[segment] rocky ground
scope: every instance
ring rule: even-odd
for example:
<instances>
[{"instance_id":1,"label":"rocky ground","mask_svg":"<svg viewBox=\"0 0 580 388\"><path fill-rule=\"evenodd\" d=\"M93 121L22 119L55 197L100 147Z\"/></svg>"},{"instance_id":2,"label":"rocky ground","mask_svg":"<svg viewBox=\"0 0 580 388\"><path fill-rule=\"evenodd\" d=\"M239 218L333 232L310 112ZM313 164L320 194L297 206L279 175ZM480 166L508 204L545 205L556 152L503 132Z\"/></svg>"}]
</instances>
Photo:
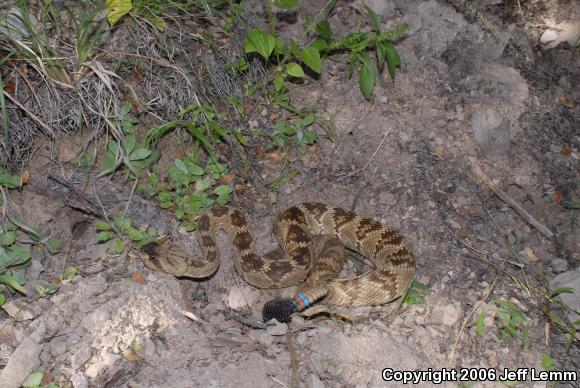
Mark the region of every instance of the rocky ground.
<instances>
[{"instance_id":1,"label":"rocky ground","mask_svg":"<svg viewBox=\"0 0 580 388\"><path fill-rule=\"evenodd\" d=\"M306 387L375 387L396 385L382 380L382 369L436 371L446 368L490 368L500 375L505 367L547 369L542 356L550 354L556 371L578 370L578 341L567 347L568 335L549 321L538 306L545 305L546 287L580 287L580 243L577 214L569 205L579 199L580 143L578 100L579 55L566 41L569 28L560 28L578 19L578 6L570 2L547 2L536 10L529 1L522 14L500 1L475 1L486 17L484 22L464 9L461 1L368 1L390 28L405 21L411 28L397 44L403 63L394 83L386 71L378 80L372 101L363 100L354 77L349 80L344 62L327 60L320 80L308 79L292 87L293 101L303 107L326 112L334 117L335 140L321 140L303 155L290 150L277 161L250 156L249 162L257 174L256 188L295 167L301 172L280 189L274 205L262 189L238 191L232 204L243 208L255 230L259 249L265 251L275 246L271 223L284 208L302 201L320 201L353 210L399 229L409 240L417 259L416 280L428 286L424 304L399 307L395 304L354 309L352 322L324 317L254 329L232 316L231 309L259 321L261 306L275 294L246 286L230 263L227 242L221 245L223 264L216 276L200 283L149 270L136 257L115 255L108 244L99 244L90 217L63 204L67 190L46 176L72 170L47 166L41 157L30 163L31 182L12 199L13 209L25 219L49 227L67 246L67 252L52 259L36 255L26 279L50 279L72 264L82 270L82 275L63 283L57 293L44 299L10 298L0 314L0 379L3 387L17 387L32 371L44 371L46 381L70 381L74 387L281 387L295 385ZM151 223L197 253L193 234L177 232L171 214L136 194L131 197L130 213L136 222ZM329 21L337 36L367 22L358 11L359 4L339 1ZM521 342L511 335L501 338L501 301L508 301L526 317L514 332L528 334ZM102 190L116 193L109 206L123 208L131 193L120 176L109 182L98 182ZM258 109L247 125L268 128L268 117L281 113L271 105ZM477 380L444 382L443 386L505 386L480 376ZM280 26L283 35L299 34L305 25L303 16ZM580 297L567 293L565 303L579 310ZM545 387L551 383L527 380L516 386ZM319 10L313 1L302 6L300 15ZM82 184L85 176L78 171L68 179ZM545 22L541 29L521 19ZM523 218L520 207L538 223ZM192 312L194 319L183 316L182 311Z\"/></svg>"}]
</instances>

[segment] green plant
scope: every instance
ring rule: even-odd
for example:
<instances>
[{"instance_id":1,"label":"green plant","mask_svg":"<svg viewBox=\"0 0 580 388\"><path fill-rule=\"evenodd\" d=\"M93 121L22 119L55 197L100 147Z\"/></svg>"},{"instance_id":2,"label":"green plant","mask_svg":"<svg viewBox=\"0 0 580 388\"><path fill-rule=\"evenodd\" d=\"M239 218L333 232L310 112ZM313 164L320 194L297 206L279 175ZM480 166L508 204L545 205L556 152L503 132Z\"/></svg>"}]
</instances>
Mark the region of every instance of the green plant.
<instances>
[{"instance_id":1,"label":"green plant","mask_svg":"<svg viewBox=\"0 0 580 388\"><path fill-rule=\"evenodd\" d=\"M187 157L177 160L168 169L167 183L160 182L157 173L150 173L148 183L141 185L141 189L146 191L152 196L156 196L162 208L174 208L176 220L182 221L188 231L195 231L198 216L214 204L225 204L229 202L232 187L226 184L219 184L219 180L226 175L228 168L226 164L220 163L212 157L203 167L194 157Z\"/></svg>"},{"instance_id":2,"label":"green plant","mask_svg":"<svg viewBox=\"0 0 580 388\"><path fill-rule=\"evenodd\" d=\"M116 254L120 254L125 251L127 242L132 246L138 249L149 243L153 242L157 234L156 230L152 227L144 229L138 229L134 227L131 219L123 216L124 215L113 215L110 221L106 221L100 220L95 223L95 227L98 232L98 240L102 242L113 240L113 248Z\"/></svg>"},{"instance_id":3,"label":"green plant","mask_svg":"<svg viewBox=\"0 0 580 388\"><path fill-rule=\"evenodd\" d=\"M400 57L391 40L399 36L407 29L407 25L401 25L388 32L381 32L381 20L379 16L366 6L368 15L373 25L373 33L359 32L353 32L340 39L332 39L332 33L329 22L324 20L317 23L316 28L318 35L317 39L303 47L299 47L297 40L293 38L286 42L272 34L257 28L250 30L244 39L244 49L246 54L256 53L267 61L273 61L276 67L272 80L276 92L282 93L287 90L286 81L293 78L297 79L302 78L306 75L304 66L316 75L321 74L322 66L322 58L338 52L347 52L349 77L353 74L356 65L360 63L359 84L362 93L366 99L370 99L375 85L376 73L370 59L372 50L376 49L377 67L381 71L386 63L392 78L395 77L396 67L400 65Z\"/></svg>"},{"instance_id":4,"label":"green plant","mask_svg":"<svg viewBox=\"0 0 580 388\"><path fill-rule=\"evenodd\" d=\"M403 299L403 303L408 305L419 304L426 304L425 296L429 288L428 286L414 279L411 286L404 296Z\"/></svg>"},{"instance_id":5,"label":"green plant","mask_svg":"<svg viewBox=\"0 0 580 388\"><path fill-rule=\"evenodd\" d=\"M122 131L122 135L118 135L116 139L109 139L105 158L102 163L100 176L106 175L111 173L123 166L126 166L128 170L128 177L132 178L136 178L142 175L141 170L158 158L158 152L148 148L146 141L139 143L137 140L134 126L137 120L129 114L132 107L130 103L125 103L122 108L119 119Z\"/></svg>"},{"instance_id":6,"label":"green plant","mask_svg":"<svg viewBox=\"0 0 580 388\"><path fill-rule=\"evenodd\" d=\"M507 335L514 337L523 345L529 345L528 332L525 315L523 313L518 307L504 299L499 299L493 302L497 303L498 309L495 316L499 325L499 336L501 340L505 339Z\"/></svg>"}]
</instances>

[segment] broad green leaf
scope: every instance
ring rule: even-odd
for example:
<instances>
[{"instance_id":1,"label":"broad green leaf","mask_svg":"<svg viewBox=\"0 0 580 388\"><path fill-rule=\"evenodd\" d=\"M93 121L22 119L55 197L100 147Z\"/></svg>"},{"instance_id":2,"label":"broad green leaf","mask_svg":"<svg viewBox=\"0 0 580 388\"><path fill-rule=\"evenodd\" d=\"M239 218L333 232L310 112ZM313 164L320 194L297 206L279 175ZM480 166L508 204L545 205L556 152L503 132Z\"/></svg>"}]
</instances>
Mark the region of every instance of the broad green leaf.
<instances>
[{"instance_id":1,"label":"broad green leaf","mask_svg":"<svg viewBox=\"0 0 580 388\"><path fill-rule=\"evenodd\" d=\"M176 167L178 168L185 173L188 173L187 167L184 162L180 159L176 159L175 162Z\"/></svg>"},{"instance_id":2,"label":"broad green leaf","mask_svg":"<svg viewBox=\"0 0 580 388\"><path fill-rule=\"evenodd\" d=\"M265 59L268 60L275 46L275 38L271 35L266 33L259 29L255 28L248 32L244 42L244 47L245 53L257 52L259 54Z\"/></svg>"},{"instance_id":3,"label":"broad green leaf","mask_svg":"<svg viewBox=\"0 0 580 388\"><path fill-rule=\"evenodd\" d=\"M129 228L126 233L132 241L139 241L143 239L144 237L143 233L139 230L134 228Z\"/></svg>"},{"instance_id":4,"label":"broad green leaf","mask_svg":"<svg viewBox=\"0 0 580 388\"><path fill-rule=\"evenodd\" d=\"M13 245L7 249L8 256L10 257L10 261L11 263L10 267L16 267L27 263L31 259L32 255L30 251L18 245Z\"/></svg>"},{"instance_id":5,"label":"broad green leaf","mask_svg":"<svg viewBox=\"0 0 580 388\"><path fill-rule=\"evenodd\" d=\"M332 35L332 31L329 23L328 20L321 20L316 26L316 31L318 32L319 36L326 40L330 39Z\"/></svg>"},{"instance_id":6,"label":"broad green leaf","mask_svg":"<svg viewBox=\"0 0 580 388\"><path fill-rule=\"evenodd\" d=\"M9 188L9 189L20 188L22 185L22 181L20 176L12 175L11 175L7 173L1 167L0 170L0 186L5 186Z\"/></svg>"},{"instance_id":7,"label":"broad green leaf","mask_svg":"<svg viewBox=\"0 0 580 388\"><path fill-rule=\"evenodd\" d=\"M113 232L109 231L102 231L98 233L97 238L98 236L98 241L104 242L110 240L113 236Z\"/></svg>"},{"instance_id":8,"label":"broad green leaf","mask_svg":"<svg viewBox=\"0 0 580 388\"><path fill-rule=\"evenodd\" d=\"M232 192L232 187L228 185L219 185L221 186L217 186L214 190L214 193L218 195L218 196L225 195L226 195Z\"/></svg>"},{"instance_id":9,"label":"broad green leaf","mask_svg":"<svg viewBox=\"0 0 580 388\"><path fill-rule=\"evenodd\" d=\"M114 249L117 254L119 254L123 253L125 249L125 245L124 241L120 239L116 239L114 245Z\"/></svg>"},{"instance_id":10,"label":"broad green leaf","mask_svg":"<svg viewBox=\"0 0 580 388\"><path fill-rule=\"evenodd\" d=\"M0 283L3 283L13 288L17 291L24 295L27 295L26 289L15 279L12 277L8 275L0 274Z\"/></svg>"},{"instance_id":11,"label":"broad green leaf","mask_svg":"<svg viewBox=\"0 0 580 388\"><path fill-rule=\"evenodd\" d=\"M8 231L4 233L0 233L0 246L8 246L13 244L16 240L16 233L13 231Z\"/></svg>"},{"instance_id":12,"label":"broad green leaf","mask_svg":"<svg viewBox=\"0 0 580 388\"><path fill-rule=\"evenodd\" d=\"M202 167L197 164L193 163L189 163L188 165L188 169L189 173L194 174L192 175L200 176L204 174L204 171Z\"/></svg>"},{"instance_id":13,"label":"broad green leaf","mask_svg":"<svg viewBox=\"0 0 580 388\"><path fill-rule=\"evenodd\" d=\"M392 43L387 41L386 44L386 59L388 64L389 72L391 76L392 79L395 79L396 69L400 64L401 63L399 54L395 47Z\"/></svg>"},{"instance_id":14,"label":"broad green leaf","mask_svg":"<svg viewBox=\"0 0 580 388\"><path fill-rule=\"evenodd\" d=\"M216 198L216 203L221 204L219 205L224 205L228 202L229 202L230 197L229 194L225 194L223 195L219 195L217 199Z\"/></svg>"},{"instance_id":15,"label":"broad green leaf","mask_svg":"<svg viewBox=\"0 0 580 388\"><path fill-rule=\"evenodd\" d=\"M115 167L115 160L112 158L107 158L102 162L101 167L101 171L106 173L107 172L112 172Z\"/></svg>"},{"instance_id":16,"label":"broad green leaf","mask_svg":"<svg viewBox=\"0 0 580 388\"><path fill-rule=\"evenodd\" d=\"M381 17L374 12L371 8L365 5L365 8L373 24L374 28L376 32L380 32L381 21Z\"/></svg>"},{"instance_id":17,"label":"broad green leaf","mask_svg":"<svg viewBox=\"0 0 580 388\"><path fill-rule=\"evenodd\" d=\"M0 292L0 306L4 304L6 300L5 296L3 292Z\"/></svg>"},{"instance_id":18,"label":"broad green leaf","mask_svg":"<svg viewBox=\"0 0 580 388\"><path fill-rule=\"evenodd\" d=\"M111 230L112 228L110 224L105 221L99 220L95 222L95 227L98 231L102 231Z\"/></svg>"},{"instance_id":19,"label":"broad green leaf","mask_svg":"<svg viewBox=\"0 0 580 388\"><path fill-rule=\"evenodd\" d=\"M132 104L129 102L125 102L122 107L121 109L120 116L123 117L127 116L127 115L130 111L132 108Z\"/></svg>"},{"instance_id":20,"label":"broad green leaf","mask_svg":"<svg viewBox=\"0 0 580 388\"><path fill-rule=\"evenodd\" d=\"M321 61L320 54L319 50L313 47L307 47L301 50L301 58L306 65L316 73L320 74L321 70Z\"/></svg>"},{"instance_id":21,"label":"broad green leaf","mask_svg":"<svg viewBox=\"0 0 580 388\"><path fill-rule=\"evenodd\" d=\"M42 383L43 373L41 372L32 372L21 385L25 388L31 388L40 386Z\"/></svg>"},{"instance_id":22,"label":"broad green leaf","mask_svg":"<svg viewBox=\"0 0 580 388\"><path fill-rule=\"evenodd\" d=\"M359 85L362 93L364 97L368 100L370 100L374 88L375 78L375 73L373 68L367 63L363 63L360 70L359 79Z\"/></svg>"},{"instance_id":23,"label":"broad green leaf","mask_svg":"<svg viewBox=\"0 0 580 388\"><path fill-rule=\"evenodd\" d=\"M35 289L39 297L45 297L57 291L60 287L60 286L56 284L46 283L39 283L35 285Z\"/></svg>"},{"instance_id":24,"label":"broad green leaf","mask_svg":"<svg viewBox=\"0 0 580 388\"><path fill-rule=\"evenodd\" d=\"M62 277L63 280L69 280L73 278L79 274L79 272L78 268L74 267L67 267L64 271Z\"/></svg>"},{"instance_id":25,"label":"broad green leaf","mask_svg":"<svg viewBox=\"0 0 580 388\"><path fill-rule=\"evenodd\" d=\"M145 159L151 154L151 150L144 148L139 148L134 151L130 154L129 159L133 161L136 160L141 160Z\"/></svg>"},{"instance_id":26,"label":"broad green leaf","mask_svg":"<svg viewBox=\"0 0 580 388\"><path fill-rule=\"evenodd\" d=\"M315 116L313 115L306 115L302 121L302 125L303 127L307 127L314 123L315 119Z\"/></svg>"},{"instance_id":27,"label":"broad green leaf","mask_svg":"<svg viewBox=\"0 0 580 388\"><path fill-rule=\"evenodd\" d=\"M294 62L291 62L286 65L286 72L291 76L295 77L300 78L304 77L305 74L302 68L298 63Z\"/></svg>"},{"instance_id":28,"label":"broad green leaf","mask_svg":"<svg viewBox=\"0 0 580 388\"><path fill-rule=\"evenodd\" d=\"M275 3L277 7L285 9L292 9L297 7L299 3L299 0L275 0Z\"/></svg>"},{"instance_id":29,"label":"broad green leaf","mask_svg":"<svg viewBox=\"0 0 580 388\"><path fill-rule=\"evenodd\" d=\"M275 87L275 90L278 92L284 91L286 87L285 83L282 77L279 73L277 73L274 78L273 82Z\"/></svg>"},{"instance_id":30,"label":"broad green leaf","mask_svg":"<svg viewBox=\"0 0 580 388\"><path fill-rule=\"evenodd\" d=\"M548 297L551 299L562 293L574 293L574 288L570 287L563 287L552 290L551 292L550 292Z\"/></svg>"},{"instance_id":31,"label":"broad green leaf","mask_svg":"<svg viewBox=\"0 0 580 388\"><path fill-rule=\"evenodd\" d=\"M133 150L135 147L136 143L136 139L135 135L131 134L125 137L124 142L125 149L127 154L130 154Z\"/></svg>"},{"instance_id":32,"label":"broad green leaf","mask_svg":"<svg viewBox=\"0 0 580 388\"><path fill-rule=\"evenodd\" d=\"M105 12L110 25L113 26L118 22L118 20L131 11L132 7L132 0L107 0L105 4Z\"/></svg>"},{"instance_id":33,"label":"broad green leaf","mask_svg":"<svg viewBox=\"0 0 580 388\"><path fill-rule=\"evenodd\" d=\"M376 46L376 52L378 68L382 71L384 67L385 60L386 54L386 50L384 45L383 42L377 41Z\"/></svg>"},{"instance_id":34,"label":"broad green leaf","mask_svg":"<svg viewBox=\"0 0 580 388\"><path fill-rule=\"evenodd\" d=\"M203 191L207 189L211 186L211 181L208 179L201 179L195 183L195 190L198 191Z\"/></svg>"},{"instance_id":35,"label":"broad green leaf","mask_svg":"<svg viewBox=\"0 0 580 388\"><path fill-rule=\"evenodd\" d=\"M61 249L62 245L59 240L55 239L49 239L46 244L47 247L50 254L54 254L56 252Z\"/></svg>"},{"instance_id":36,"label":"broad green leaf","mask_svg":"<svg viewBox=\"0 0 580 388\"><path fill-rule=\"evenodd\" d=\"M317 49L320 53L328 48L328 43L324 40L321 38L319 38L314 41L315 42L310 43L308 47L311 47Z\"/></svg>"},{"instance_id":37,"label":"broad green leaf","mask_svg":"<svg viewBox=\"0 0 580 388\"><path fill-rule=\"evenodd\" d=\"M481 312L477 320L475 330L478 335L481 336L484 334L485 328L484 322L485 318L485 314Z\"/></svg>"},{"instance_id":38,"label":"broad green leaf","mask_svg":"<svg viewBox=\"0 0 580 388\"><path fill-rule=\"evenodd\" d=\"M185 211L183 209L179 208L175 210L175 217L177 220L181 220L183 219L185 215Z\"/></svg>"}]
</instances>

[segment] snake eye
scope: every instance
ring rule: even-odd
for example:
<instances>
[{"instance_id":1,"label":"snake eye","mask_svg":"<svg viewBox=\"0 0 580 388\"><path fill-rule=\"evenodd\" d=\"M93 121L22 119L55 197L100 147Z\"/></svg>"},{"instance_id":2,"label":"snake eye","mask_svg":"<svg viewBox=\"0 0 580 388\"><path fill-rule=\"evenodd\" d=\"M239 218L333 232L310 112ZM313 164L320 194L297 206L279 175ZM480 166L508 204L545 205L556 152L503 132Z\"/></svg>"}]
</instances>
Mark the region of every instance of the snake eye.
<instances>
[{"instance_id":1,"label":"snake eye","mask_svg":"<svg viewBox=\"0 0 580 388\"><path fill-rule=\"evenodd\" d=\"M291 319L291 315L298 310L297 306L293 300L285 298L275 299L267 302L263 307L262 314L263 321L266 322L270 321L271 319L275 319L281 322L289 322Z\"/></svg>"}]
</instances>

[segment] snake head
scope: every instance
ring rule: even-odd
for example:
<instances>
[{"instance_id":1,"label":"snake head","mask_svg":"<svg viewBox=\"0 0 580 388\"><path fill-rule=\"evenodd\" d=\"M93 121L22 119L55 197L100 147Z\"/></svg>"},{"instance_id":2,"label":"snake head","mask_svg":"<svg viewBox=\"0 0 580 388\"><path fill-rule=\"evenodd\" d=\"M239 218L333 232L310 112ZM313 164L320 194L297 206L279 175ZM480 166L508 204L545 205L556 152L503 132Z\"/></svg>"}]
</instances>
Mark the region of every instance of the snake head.
<instances>
[{"instance_id":1,"label":"snake head","mask_svg":"<svg viewBox=\"0 0 580 388\"><path fill-rule=\"evenodd\" d=\"M288 322L291 320L291 316L294 312L298 311L298 307L293 299L285 298L281 298L279 299L274 299L269 301L263 306L262 313L262 317L264 322L268 322L272 319L276 319L280 322Z\"/></svg>"}]
</instances>

